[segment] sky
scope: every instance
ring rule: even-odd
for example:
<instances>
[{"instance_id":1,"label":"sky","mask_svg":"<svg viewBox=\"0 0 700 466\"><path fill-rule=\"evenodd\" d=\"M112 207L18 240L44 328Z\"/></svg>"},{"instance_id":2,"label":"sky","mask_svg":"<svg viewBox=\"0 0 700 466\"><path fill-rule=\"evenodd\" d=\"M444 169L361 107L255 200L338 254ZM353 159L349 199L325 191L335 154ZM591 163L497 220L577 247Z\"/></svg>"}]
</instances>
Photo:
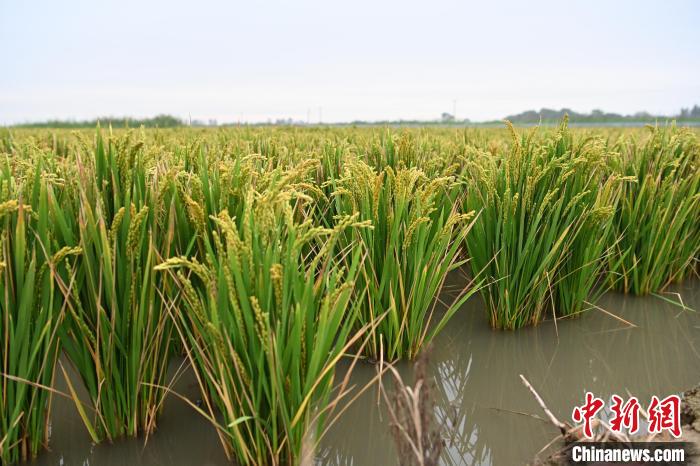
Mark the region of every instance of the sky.
<instances>
[{"instance_id":1,"label":"sky","mask_svg":"<svg viewBox=\"0 0 700 466\"><path fill-rule=\"evenodd\" d=\"M454 1L272 1L154 0L84 1L0 0L0 125L50 119L82 119L106 116L144 117L167 113L186 118L223 122L275 120L279 118L329 122L394 119L436 119L445 111L475 121L499 118L528 109L569 107L577 111L600 109L622 113L642 111L668 115L700 102L700 2L694 1Z\"/></svg>"}]
</instances>

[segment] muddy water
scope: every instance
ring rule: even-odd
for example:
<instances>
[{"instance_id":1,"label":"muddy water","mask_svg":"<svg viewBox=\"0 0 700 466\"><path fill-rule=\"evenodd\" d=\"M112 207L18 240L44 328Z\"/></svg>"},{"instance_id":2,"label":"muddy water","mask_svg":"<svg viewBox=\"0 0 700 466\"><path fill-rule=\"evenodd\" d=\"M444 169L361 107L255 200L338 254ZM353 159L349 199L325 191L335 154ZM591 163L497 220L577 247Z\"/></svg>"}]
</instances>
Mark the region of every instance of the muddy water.
<instances>
[{"instance_id":1,"label":"muddy water","mask_svg":"<svg viewBox=\"0 0 700 466\"><path fill-rule=\"evenodd\" d=\"M617 318L595 309L578 319L551 322L516 332L491 331L486 323L481 302L476 298L467 303L435 341L430 359L430 372L434 379L437 416L445 425L446 450L443 455L443 465L477 464L514 465L526 463L558 433L553 427L531 415L541 416L540 410L517 376L524 373L559 418L568 420L573 406L580 403L586 390L606 400L613 394L636 395L645 406L650 396L678 393L700 382L700 312L685 311L657 297L636 298L608 292L598 303ZM112 445L92 446L69 402L57 400L54 407L51 442L52 451L44 454L33 465L212 465L227 464L213 429L180 400L169 399L157 432L144 447L142 439L123 440ZM377 402L377 390L370 389L352 405L331 428L320 447L316 464L333 466L398 465L389 433L387 417ZM700 281L691 281L674 288L687 306L700 310ZM375 375L375 367L362 363L353 374L353 382L360 387ZM196 399L196 387L187 379L179 381L177 391ZM407 378L411 377L411 367L405 363L398 368Z\"/></svg>"}]
</instances>

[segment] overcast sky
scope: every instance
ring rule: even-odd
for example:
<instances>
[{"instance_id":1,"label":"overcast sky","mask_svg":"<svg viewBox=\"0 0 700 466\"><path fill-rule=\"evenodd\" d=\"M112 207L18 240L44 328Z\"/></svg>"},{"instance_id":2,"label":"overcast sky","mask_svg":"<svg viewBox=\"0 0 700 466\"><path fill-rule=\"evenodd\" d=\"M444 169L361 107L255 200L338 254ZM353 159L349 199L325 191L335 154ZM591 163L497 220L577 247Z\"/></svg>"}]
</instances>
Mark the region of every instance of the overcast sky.
<instances>
[{"instance_id":1,"label":"overcast sky","mask_svg":"<svg viewBox=\"0 0 700 466\"><path fill-rule=\"evenodd\" d=\"M55 118L88 118L107 115L149 116L167 112L184 118L256 121L284 118L318 121L321 107L323 122L406 118L433 119L457 106L457 118L491 119L533 108L550 107L589 111L595 108L625 113L643 110L664 114L678 113L679 108L700 104L700 1L475 1L296 1L98 1L66 0L62 1L0 0L0 124Z\"/></svg>"}]
</instances>

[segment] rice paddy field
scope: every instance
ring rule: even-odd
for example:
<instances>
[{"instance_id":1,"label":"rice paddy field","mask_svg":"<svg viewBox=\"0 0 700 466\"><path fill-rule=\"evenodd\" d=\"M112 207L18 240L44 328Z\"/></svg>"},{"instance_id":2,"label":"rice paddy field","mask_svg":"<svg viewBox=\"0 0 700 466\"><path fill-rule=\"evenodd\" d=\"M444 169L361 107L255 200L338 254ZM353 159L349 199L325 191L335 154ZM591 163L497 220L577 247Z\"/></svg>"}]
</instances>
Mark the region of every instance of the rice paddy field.
<instances>
[{"instance_id":1,"label":"rice paddy field","mask_svg":"<svg viewBox=\"0 0 700 466\"><path fill-rule=\"evenodd\" d=\"M700 371L700 290L700 144L697 130L675 127L569 129L565 120L558 127L517 129L508 124L498 129L305 127L51 130L0 129L0 459L3 464L194 464L282 465L449 464L524 464L549 440L543 426L516 413L536 409L516 375L525 372L567 413L586 388L623 393L626 388L646 396L659 390L678 392L698 382ZM390 384L389 363L409 382L413 360L431 358L427 374L433 385L430 413L445 447L433 463L408 456L392 444L390 417L376 387ZM70 438L84 438L84 446L68 452ZM612 385L601 386L601 372Z\"/></svg>"}]
</instances>

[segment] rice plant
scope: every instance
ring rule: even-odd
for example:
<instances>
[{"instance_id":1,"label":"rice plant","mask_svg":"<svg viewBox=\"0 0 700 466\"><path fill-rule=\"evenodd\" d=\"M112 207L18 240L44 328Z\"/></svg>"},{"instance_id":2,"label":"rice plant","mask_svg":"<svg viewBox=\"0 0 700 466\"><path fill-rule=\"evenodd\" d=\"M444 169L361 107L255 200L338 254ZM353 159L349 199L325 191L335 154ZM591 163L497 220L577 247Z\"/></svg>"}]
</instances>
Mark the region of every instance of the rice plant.
<instances>
[{"instance_id":1,"label":"rice plant","mask_svg":"<svg viewBox=\"0 0 700 466\"><path fill-rule=\"evenodd\" d=\"M333 195L336 214L343 216L359 213L359 220L371 223L371 228L350 230L339 244L344 248L354 245L366 256L357 278L356 299L360 304L357 326L362 327L378 320L377 326L373 327L365 354L376 360L382 355L389 360L415 357L424 343L430 341L444 326L461 305L476 289L468 284L456 299L440 314L436 313L436 298L442 287L448 273L464 264L457 255L469 229L475 213L458 214L458 203L450 205L448 193L455 181L450 177L427 178L421 170L402 168L394 170L390 167L378 172L362 161L349 161Z\"/></svg>"},{"instance_id":2,"label":"rice plant","mask_svg":"<svg viewBox=\"0 0 700 466\"><path fill-rule=\"evenodd\" d=\"M173 197L170 205L155 193L156 182L148 180L139 160L139 146L111 140L105 144L99 133L96 142L95 167L83 166L69 198L52 197L53 223L60 226L61 238L66 244L79 246L82 251L73 295L74 301L60 330L61 339L65 351L87 389L91 410L86 410L76 396L76 392L69 380L70 393L76 400L76 406L94 442L151 432L155 429L157 416L162 408L172 337L172 326L165 307L170 296L168 288L153 268L176 250ZM124 154L128 155L131 171L124 170Z\"/></svg>"},{"instance_id":3,"label":"rice plant","mask_svg":"<svg viewBox=\"0 0 700 466\"><path fill-rule=\"evenodd\" d=\"M218 227L212 234L213 243L203 263L191 258L172 258L156 268L163 271L178 269L174 274L184 296L184 307L173 312L183 343L201 386L205 412L214 423L221 414L220 435L228 453L240 464L273 465L298 464L312 452L324 430L332 395L335 365L360 334L354 332L354 306L349 302L361 254L353 252L343 268L334 258L334 244L341 230L351 227L355 219L347 218L334 230L314 226L310 220L299 221L294 218L301 206L293 191L272 189L259 194L251 190L246 197L244 215L234 219L225 211L211 219Z\"/></svg>"},{"instance_id":4,"label":"rice plant","mask_svg":"<svg viewBox=\"0 0 700 466\"><path fill-rule=\"evenodd\" d=\"M513 329L539 322L550 312L557 316L578 314L598 279L610 235L610 221L619 192L620 178L612 175L604 180L607 155L601 141L588 138L575 140L564 121L556 133L538 142L532 132L518 136L513 129L511 152L505 156L482 154L481 162L469 164L468 172L466 209L481 211L476 223L466 242L474 273L484 273L488 283L483 290L490 323L496 328Z\"/></svg>"},{"instance_id":5,"label":"rice plant","mask_svg":"<svg viewBox=\"0 0 700 466\"><path fill-rule=\"evenodd\" d=\"M632 182L625 184L620 207L615 211L614 227L621 240L615 247L609 259L609 280L616 288L626 292L642 295L661 291L670 284L683 279L695 271L697 258L700 253L700 146L694 133L686 129L650 127L651 136L641 144L633 140L624 140L619 143L620 156L611 163L612 167L631 178Z\"/></svg>"},{"instance_id":6,"label":"rice plant","mask_svg":"<svg viewBox=\"0 0 700 466\"><path fill-rule=\"evenodd\" d=\"M34 458L48 442L48 420L54 371L59 349L57 330L63 314L65 299L71 286L71 269L66 265L79 250L67 248L57 249L51 237L45 190L42 189L35 209L15 199L0 202L0 318L0 463L9 464Z\"/></svg>"}]
</instances>

